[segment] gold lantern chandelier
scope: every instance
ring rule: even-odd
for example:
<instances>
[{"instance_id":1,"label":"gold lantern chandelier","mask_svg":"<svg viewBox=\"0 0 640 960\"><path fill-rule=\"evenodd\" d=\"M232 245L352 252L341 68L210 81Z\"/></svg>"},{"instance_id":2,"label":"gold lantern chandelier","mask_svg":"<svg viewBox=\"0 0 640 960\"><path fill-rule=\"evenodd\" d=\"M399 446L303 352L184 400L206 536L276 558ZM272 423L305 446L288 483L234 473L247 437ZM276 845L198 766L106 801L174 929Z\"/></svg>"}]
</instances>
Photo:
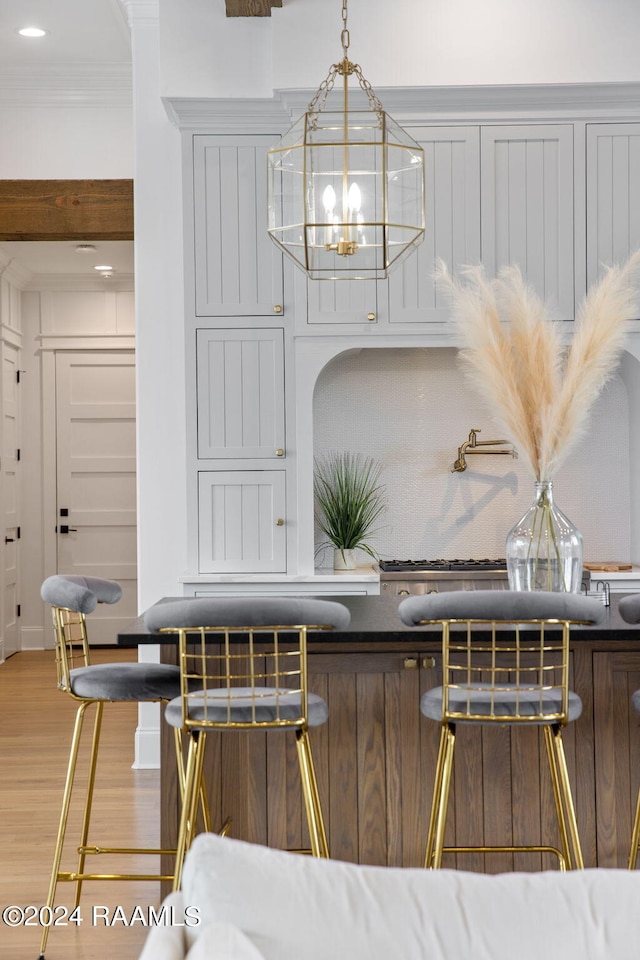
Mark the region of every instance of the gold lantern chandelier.
<instances>
[{"instance_id":1,"label":"gold lantern chandelier","mask_svg":"<svg viewBox=\"0 0 640 960\"><path fill-rule=\"evenodd\" d=\"M348 59L350 40L347 24L347 0L342 0L342 61L332 65L304 114L268 152L268 231L274 241L313 279L384 279L424 238L424 151L385 111L359 66ZM351 77L355 77L369 104L366 108L351 109L348 84ZM342 94L338 109L327 109L339 95L334 88L337 78L342 76Z\"/></svg>"}]
</instances>

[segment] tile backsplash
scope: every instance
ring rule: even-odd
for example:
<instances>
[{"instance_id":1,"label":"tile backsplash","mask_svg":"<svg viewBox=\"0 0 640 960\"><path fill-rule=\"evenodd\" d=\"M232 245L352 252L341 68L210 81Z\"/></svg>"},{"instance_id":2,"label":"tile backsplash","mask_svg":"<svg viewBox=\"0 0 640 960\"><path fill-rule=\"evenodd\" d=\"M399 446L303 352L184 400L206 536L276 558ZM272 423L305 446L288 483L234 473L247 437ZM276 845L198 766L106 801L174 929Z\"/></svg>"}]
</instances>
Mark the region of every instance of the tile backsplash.
<instances>
[{"instance_id":1,"label":"tile backsplash","mask_svg":"<svg viewBox=\"0 0 640 960\"><path fill-rule=\"evenodd\" d=\"M381 460L389 507L371 544L385 558L502 557L507 533L528 508L533 498L533 481L524 462L505 456L470 456L466 473L450 472L459 448L473 427L482 430L479 439L503 438L498 427L462 374L453 348L373 348L339 355L326 366L318 379L314 397L314 452L317 457L334 450L360 452ZM572 450L554 481L556 503L583 533L586 560L630 560L630 531L629 404L624 379L617 375L607 386L593 408L587 434ZM332 564L330 551L320 551L317 562L324 567Z\"/></svg>"}]
</instances>

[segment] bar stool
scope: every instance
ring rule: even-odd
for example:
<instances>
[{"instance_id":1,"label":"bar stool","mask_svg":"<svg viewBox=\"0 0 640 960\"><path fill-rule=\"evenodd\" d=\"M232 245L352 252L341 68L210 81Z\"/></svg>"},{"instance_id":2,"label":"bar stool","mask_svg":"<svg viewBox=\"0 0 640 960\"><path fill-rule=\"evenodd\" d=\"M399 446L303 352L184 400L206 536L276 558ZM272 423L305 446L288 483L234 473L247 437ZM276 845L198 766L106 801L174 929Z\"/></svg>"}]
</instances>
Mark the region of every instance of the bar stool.
<instances>
[{"instance_id":1,"label":"bar stool","mask_svg":"<svg viewBox=\"0 0 640 960\"><path fill-rule=\"evenodd\" d=\"M637 796L635 815L633 820L631 844L628 862L630 871L635 869L640 845L640 787ZM636 594L622 598L619 602L619 613L624 620L629 623L640 623L640 594ZM631 703L635 711L640 715L640 689L632 693Z\"/></svg>"},{"instance_id":2,"label":"bar stool","mask_svg":"<svg viewBox=\"0 0 640 960\"><path fill-rule=\"evenodd\" d=\"M122 848L88 845L88 839L103 711L105 702L142 702L167 701L178 695L180 688L179 667L165 664L123 662L91 665L86 619L99 603L117 603L123 592L117 582L99 578L67 575L54 575L45 580L41 587L41 598L52 606L58 688L72 697L78 704L70 752L50 882L46 906L53 909L58 882L69 881L76 883L75 906L79 904L83 881L96 879L171 880L173 875L149 874L98 874L85 872L85 857L90 854L149 854L174 853L155 849ZM94 703L96 708L88 766L84 810L77 852L78 857L75 871L67 872L60 869L85 715ZM40 960L44 957L49 927L43 926Z\"/></svg>"},{"instance_id":3,"label":"bar stool","mask_svg":"<svg viewBox=\"0 0 640 960\"><path fill-rule=\"evenodd\" d=\"M398 607L401 619L408 625L440 624L442 632L442 685L423 694L420 704L422 714L442 725L425 856L426 868L440 868L444 852L536 851L557 854L561 870L584 867L562 739L562 727L581 716L582 704L578 695L568 689L569 641L571 624L601 622L605 611L600 601L573 594L480 590L458 591L406 598ZM458 724L506 724L515 728L532 724L543 727L562 849L547 845L468 846L444 847L444 835Z\"/></svg>"},{"instance_id":4,"label":"bar stool","mask_svg":"<svg viewBox=\"0 0 640 960\"><path fill-rule=\"evenodd\" d=\"M295 732L300 775L313 856L328 857L329 853L309 738L309 728L323 724L328 718L327 702L307 689L307 631L346 627L350 619L349 611L342 605L328 600L268 598L196 598L157 604L145 613L145 625L150 631L173 634L178 636L181 679L181 695L166 705L165 720L190 735L181 820L179 827L173 889L180 889L182 865L194 833L198 785L201 781L207 732L211 730L291 730Z\"/></svg>"}]
</instances>

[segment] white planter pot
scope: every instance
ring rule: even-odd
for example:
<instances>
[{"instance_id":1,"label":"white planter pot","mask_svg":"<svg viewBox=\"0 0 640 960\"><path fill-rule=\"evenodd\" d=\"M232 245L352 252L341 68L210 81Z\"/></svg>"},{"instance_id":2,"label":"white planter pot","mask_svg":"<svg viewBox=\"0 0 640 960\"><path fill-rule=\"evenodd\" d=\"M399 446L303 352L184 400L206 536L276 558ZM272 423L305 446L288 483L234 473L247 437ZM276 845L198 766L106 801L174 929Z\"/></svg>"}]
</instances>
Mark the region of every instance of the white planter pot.
<instances>
[{"instance_id":1,"label":"white planter pot","mask_svg":"<svg viewBox=\"0 0 640 960\"><path fill-rule=\"evenodd\" d=\"M353 570L356 568L355 551L354 549L348 549L342 550L338 549L334 549L334 559L333 566L334 570Z\"/></svg>"}]
</instances>

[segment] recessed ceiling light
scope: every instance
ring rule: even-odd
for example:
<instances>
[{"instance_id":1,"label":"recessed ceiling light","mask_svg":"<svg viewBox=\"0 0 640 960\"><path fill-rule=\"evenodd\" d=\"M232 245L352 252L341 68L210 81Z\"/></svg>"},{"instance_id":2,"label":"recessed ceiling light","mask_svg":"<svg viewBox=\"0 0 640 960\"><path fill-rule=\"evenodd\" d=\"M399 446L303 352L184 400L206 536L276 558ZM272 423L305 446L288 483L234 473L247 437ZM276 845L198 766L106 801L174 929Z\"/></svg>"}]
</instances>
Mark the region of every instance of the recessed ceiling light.
<instances>
[{"instance_id":1,"label":"recessed ceiling light","mask_svg":"<svg viewBox=\"0 0 640 960\"><path fill-rule=\"evenodd\" d=\"M75 252L82 254L87 253L92 253L96 251L96 246L92 244L87 243L85 244L79 244L75 246Z\"/></svg>"},{"instance_id":2,"label":"recessed ceiling light","mask_svg":"<svg viewBox=\"0 0 640 960\"><path fill-rule=\"evenodd\" d=\"M40 28L33 26L25 27L18 30L19 35L28 38L38 38L42 37L46 35L47 31Z\"/></svg>"},{"instance_id":3,"label":"recessed ceiling light","mask_svg":"<svg viewBox=\"0 0 640 960\"><path fill-rule=\"evenodd\" d=\"M99 265L94 267L95 270L100 271L112 271L113 269L114 268L110 265Z\"/></svg>"}]
</instances>

